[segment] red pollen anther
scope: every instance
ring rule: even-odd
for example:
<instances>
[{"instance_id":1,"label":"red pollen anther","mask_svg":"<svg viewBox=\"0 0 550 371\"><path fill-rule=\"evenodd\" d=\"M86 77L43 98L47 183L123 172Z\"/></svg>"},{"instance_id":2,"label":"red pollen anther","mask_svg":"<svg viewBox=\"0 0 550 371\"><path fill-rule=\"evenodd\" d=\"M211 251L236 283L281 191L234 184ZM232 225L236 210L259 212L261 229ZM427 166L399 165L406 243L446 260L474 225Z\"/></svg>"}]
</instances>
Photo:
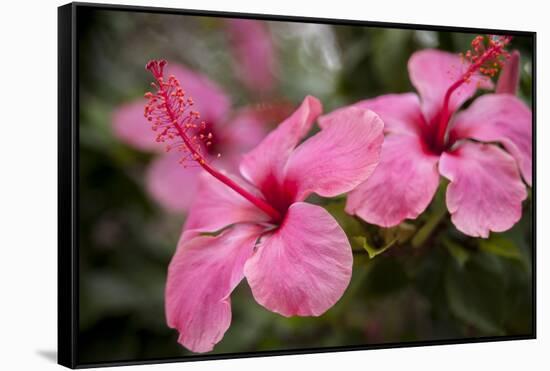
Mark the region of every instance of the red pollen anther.
<instances>
[{"instance_id":1,"label":"red pollen anther","mask_svg":"<svg viewBox=\"0 0 550 371\"><path fill-rule=\"evenodd\" d=\"M471 43L471 49L461 54L461 59L469 64L467 69L458 80L453 83L448 89L445 94L441 112L436 132L435 144L438 149L443 150L446 144L446 138L447 130L451 114L449 110L449 103L452 95L463 83L470 83L473 75L478 71L489 78L494 77L503 66L506 60L511 55L505 49L511 40L512 36L489 36L485 37L479 35L474 38Z\"/></svg>"},{"instance_id":2,"label":"red pollen anther","mask_svg":"<svg viewBox=\"0 0 550 371\"><path fill-rule=\"evenodd\" d=\"M194 105L193 99L187 96L177 79L171 75L166 82L164 78L164 68L168 62L164 60L152 60L146 64L146 69L151 72L156 81L151 84L155 91L145 93L145 98L149 99L144 109L144 115L152 125L152 130L157 132L156 141L160 143L166 143L166 152L174 150L184 153L179 163L183 163L189 160L197 162L201 167L224 184L231 188L267 214L275 221L281 221L281 214L263 199L252 194L228 177L210 165L203 154L204 148L212 146L213 133L209 132L205 135L195 131L199 129L205 129L207 124L203 121L198 123L201 114L196 110L191 110L190 107Z\"/></svg>"}]
</instances>

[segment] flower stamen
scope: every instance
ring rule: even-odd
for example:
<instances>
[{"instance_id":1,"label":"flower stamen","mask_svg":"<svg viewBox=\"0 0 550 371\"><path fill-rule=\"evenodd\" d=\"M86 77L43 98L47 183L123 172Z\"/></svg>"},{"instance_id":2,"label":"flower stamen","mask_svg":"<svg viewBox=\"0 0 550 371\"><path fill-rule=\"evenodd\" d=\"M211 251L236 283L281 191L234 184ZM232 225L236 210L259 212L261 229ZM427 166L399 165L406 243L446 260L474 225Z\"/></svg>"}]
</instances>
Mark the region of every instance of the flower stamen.
<instances>
[{"instance_id":1,"label":"flower stamen","mask_svg":"<svg viewBox=\"0 0 550 371\"><path fill-rule=\"evenodd\" d=\"M281 221L281 214L264 200L250 193L227 176L210 165L204 153L206 147L210 147L214 136L211 131L205 134L195 132L206 129L206 122L200 121L200 113L196 110L192 110L194 103L193 99L187 96L177 79L172 74L166 82L164 75L164 68L168 62L164 60L152 60L146 64L146 69L150 71L155 79L151 85L155 91L145 93L145 98L149 99L144 109L144 115L151 124L153 129L157 134L156 138L157 142L166 144L166 151L176 150L183 153L179 163L194 161L210 174L242 196L268 215L275 221Z\"/></svg>"},{"instance_id":2,"label":"flower stamen","mask_svg":"<svg viewBox=\"0 0 550 371\"><path fill-rule=\"evenodd\" d=\"M435 142L438 149L444 149L446 142L446 138L447 130L451 114L449 107L450 99L452 95L459 87L465 83L470 83L473 75L478 71L488 78L494 77L503 66L505 61L509 58L510 54L505 48L511 40L511 36L495 36L486 37L482 36L476 36L471 43L472 48L465 53L460 55L462 60L469 63L467 70L448 89L445 94L442 109L437 128Z\"/></svg>"}]
</instances>

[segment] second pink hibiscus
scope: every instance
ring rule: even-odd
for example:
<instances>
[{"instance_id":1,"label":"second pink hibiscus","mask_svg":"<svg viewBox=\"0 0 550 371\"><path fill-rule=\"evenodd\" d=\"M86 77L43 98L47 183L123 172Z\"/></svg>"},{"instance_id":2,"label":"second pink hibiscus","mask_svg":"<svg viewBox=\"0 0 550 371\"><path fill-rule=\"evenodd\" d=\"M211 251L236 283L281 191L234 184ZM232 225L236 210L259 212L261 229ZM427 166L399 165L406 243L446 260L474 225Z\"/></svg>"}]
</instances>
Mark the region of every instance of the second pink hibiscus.
<instances>
[{"instance_id":1,"label":"second pink hibiscus","mask_svg":"<svg viewBox=\"0 0 550 371\"><path fill-rule=\"evenodd\" d=\"M490 231L500 232L510 229L522 216L522 201L528 196L522 178L530 186L532 175L532 113L528 106L513 94L517 85L519 62L519 54L515 53L505 62L508 53L504 49L510 38L504 37L490 37L487 41L477 36L472 43L473 50L467 53L463 61L458 55L436 50L424 50L414 53L408 61L410 80L419 93L390 94L359 102L352 106L370 109L379 114L385 123L386 138L383 146L380 164L372 176L348 195L346 211L374 224L384 227L394 226L406 219L415 219L427 208L439 185L440 174L450 181L446 195L446 202L453 224L465 234L476 237L488 237ZM494 76L499 65L505 67L496 94L486 94L476 99L466 110L456 112L480 87L491 88L493 83L485 75ZM336 111L320 120L328 120L340 111Z\"/></svg>"}]
</instances>

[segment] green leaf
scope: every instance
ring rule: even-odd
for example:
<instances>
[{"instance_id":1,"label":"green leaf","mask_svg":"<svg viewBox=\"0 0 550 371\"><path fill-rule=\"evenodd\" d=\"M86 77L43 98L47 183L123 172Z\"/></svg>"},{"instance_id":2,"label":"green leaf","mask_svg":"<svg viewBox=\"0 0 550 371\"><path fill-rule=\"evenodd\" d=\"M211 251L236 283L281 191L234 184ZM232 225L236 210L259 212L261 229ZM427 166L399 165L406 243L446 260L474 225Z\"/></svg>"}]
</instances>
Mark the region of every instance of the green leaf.
<instances>
[{"instance_id":1,"label":"green leaf","mask_svg":"<svg viewBox=\"0 0 550 371\"><path fill-rule=\"evenodd\" d=\"M397 242L403 244L409 240L413 236L416 231L416 227L410 223L404 222L394 227L388 228L381 228L379 233L383 237L386 244L393 242Z\"/></svg>"},{"instance_id":2,"label":"green leaf","mask_svg":"<svg viewBox=\"0 0 550 371\"><path fill-rule=\"evenodd\" d=\"M351 216L345 212L345 205L346 201L343 199L339 200L336 200L324 206L327 211L334 217L350 239L354 236L363 234L364 232L361 225L361 222L357 219Z\"/></svg>"},{"instance_id":3,"label":"green leaf","mask_svg":"<svg viewBox=\"0 0 550 371\"><path fill-rule=\"evenodd\" d=\"M443 180L440 185L428 212L428 218L412 239L411 243L414 248L417 248L423 246L447 213L447 210L445 200L445 192L448 182Z\"/></svg>"},{"instance_id":4,"label":"green leaf","mask_svg":"<svg viewBox=\"0 0 550 371\"><path fill-rule=\"evenodd\" d=\"M434 231L437 226L446 214L446 209L440 209L432 213L429 218L426 222L418 231L414 237L413 236L412 243L413 247L417 248L423 245L431 235Z\"/></svg>"},{"instance_id":5,"label":"green leaf","mask_svg":"<svg viewBox=\"0 0 550 371\"><path fill-rule=\"evenodd\" d=\"M442 242L443 244L450 254L455 260L460 268L463 268L466 263L470 258L470 252L459 244L448 239L444 239Z\"/></svg>"},{"instance_id":6,"label":"green leaf","mask_svg":"<svg viewBox=\"0 0 550 371\"><path fill-rule=\"evenodd\" d=\"M517 260L524 262L524 257L521 252L517 245L511 240L498 235L493 235L488 239L480 240L478 245L481 250L487 252L491 254L510 259Z\"/></svg>"},{"instance_id":7,"label":"green leaf","mask_svg":"<svg viewBox=\"0 0 550 371\"><path fill-rule=\"evenodd\" d=\"M365 249L371 259L384 252L394 245L397 240L397 238L395 238L391 241L380 248L376 248L370 245L367 240L364 236L357 236L355 237L354 238L355 242L357 243Z\"/></svg>"},{"instance_id":8,"label":"green leaf","mask_svg":"<svg viewBox=\"0 0 550 371\"><path fill-rule=\"evenodd\" d=\"M448 303L450 311L465 324L474 327L483 335L501 335L505 333L503 326L507 300L504 276L505 276L501 263L497 257L481 253L472 256L462 269L453 264L448 269L445 279L445 284Z\"/></svg>"}]
</instances>

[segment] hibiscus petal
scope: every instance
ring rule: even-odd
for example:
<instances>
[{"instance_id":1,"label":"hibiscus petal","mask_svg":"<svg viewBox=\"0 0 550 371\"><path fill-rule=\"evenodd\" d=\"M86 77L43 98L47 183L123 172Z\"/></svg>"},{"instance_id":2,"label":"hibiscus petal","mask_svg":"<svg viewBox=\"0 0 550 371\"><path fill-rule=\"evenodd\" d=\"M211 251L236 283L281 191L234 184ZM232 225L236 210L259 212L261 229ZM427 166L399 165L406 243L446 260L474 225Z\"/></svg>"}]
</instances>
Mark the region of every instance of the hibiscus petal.
<instances>
[{"instance_id":1,"label":"hibiscus petal","mask_svg":"<svg viewBox=\"0 0 550 371\"><path fill-rule=\"evenodd\" d=\"M311 96L307 96L299 107L291 116L281 123L278 127L265 137L263 141L251 151L244 155L243 159L240 166L240 170L243 176L261 189L264 182L274 177L280 181L282 177L282 171L285 164L293 149L308 132L313 124L314 120L318 117L322 110L321 102L316 98Z\"/></svg>"},{"instance_id":2,"label":"hibiscus petal","mask_svg":"<svg viewBox=\"0 0 550 371\"><path fill-rule=\"evenodd\" d=\"M369 110L353 107L348 107L332 115L323 122L323 130L310 138L296 148L288 160L284 184L296 189L296 200L304 200L312 191L324 197L332 197L349 191L367 179L377 166L384 137L383 133L384 123L376 114Z\"/></svg>"},{"instance_id":3,"label":"hibiscus petal","mask_svg":"<svg viewBox=\"0 0 550 371\"><path fill-rule=\"evenodd\" d=\"M389 94L370 99L362 100L351 106L370 110L374 112L381 118L384 123L384 132L400 134L406 133L419 135L425 124L418 97L415 93L405 93L401 94ZM319 118L319 124L322 128L326 120L329 120L334 115L347 108L341 108Z\"/></svg>"},{"instance_id":4,"label":"hibiscus petal","mask_svg":"<svg viewBox=\"0 0 550 371\"><path fill-rule=\"evenodd\" d=\"M444 153L441 157L439 165L439 172L451 181L448 187L446 196L447 204L453 222L458 229L469 236L488 238L489 231L500 232L510 229L521 217L522 211L522 201L526 198L527 193L514 160L509 154L495 145L464 142L459 148L450 153Z\"/></svg>"},{"instance_id":5,"label":"hibiscus petal","mask_svg":"<svg viewBox=\"0 0 550 371\"><path fill-rule=\"evenodd\" d=\"M232 224L243 222L255 222L259 223L268 221L269 217L250 202L217 179L214 178L209 174L204 173L199 175L200 181L199 180L198 191L194 195L195 201L192 205L191 210L186 221L184 230L198 230L204 232L212 232L217 231ZM238 179L233 178L231 179L251 193L258 196L257 191Z\"/></svg>"},{"instance_id":6,"label":"hibiscus petal","mask_svg":"<svg viewBox=\"0 0 550 371\"><path fill-rule=\"evenodd\" d=\"M458 80L468 67L468 63L460 59L459 55L432 49L426 49L414 53L410 58L408 64L409 75L412 83L420 94L423 112L428 122L434 119L440 111L444 98L446 92L452 84ZM492 89L492 82L487 78L480 74L476 73L471 78L469 82L461 85L451 96L449 108L452 113L468 99L474 95L478 87Z\"/></svg>"},{"instance_id":7,"label":"hibiscus petal","mask_svg":"<svg viewBox=\"0 0 550 371\"><path fill-rule=\"evenodd\" d=\"M475 100L469 108L457 114L450 135L454 138L471 138L483 141L499 141L510 153L516 160L526 182L531 186L532 178L532 112L520 99L508 94L486 94Z\"/></svg>"},{"instance_id":8,"label":"hibiscus petal","mask_svg":"<svg viewBox=\"0 0 550 371\"><path fill-rule=\"evenodd\" d=\"M275 63L273 44L266 24L262 21L239 19L226 19L227 27L233 51L236 58L236 65L239 76L249 89L257 91L265 91L270 89L273 85L275 81L273 72Z\"/></svg>"},{"instance_id":9,"label":"hibiscus petal","mask_svg":"<svg viewBox=\"0 0 550 371\"><path fill-rule=\"evenodd\" d=\"M173 212L183 212L187 210L195 197L197 190L198 176L201 171L199 167L194 166L186 167L182 166L179 162L182 156L181 153L174 152L163 155L153 160L146 174L146 186L149 193L153 198L157 202L166 210Z\"/></svg>"},{"instance_id":10,"label":"hibiscus petal","mask_svg":"<svg viewBox=\"0 0 550 371\"><path fill-rule=\"evenodd\" d=\"M173 75L177 78L188 97L192 97L194 102L194 109L201 113L201 119L216 123L225 120L229 112L231 103L229 98L220 86L201 73L191 70L181 65L173 63L168 63L165 68L165 76Z\"/></svg>"},{"instance_id":11,"label":"hibiscus petal","mask_svg":"<svg viewBox=\"0 0 550 371\"><path fill-rule=\"evenodd\" d=\"M507 94L516 95L518 90L519 83L520 69L520 55L519 51L515 50L511 54L500 73L496 88L496 94Z\"/></svg>"},{"instance_id":12,"label":"hibiscus petal","mask_svg":"<svg viewBox=\"0 0 550 371\"><path fill-rule=\"evenodd\" d=\"M285 316L319 316L335 304L343 294L349 283L352 271L352 256L351 247L344 232L331 215L324 209L318 206L306 203L299 202L291 205L283 223L276 231L262 239L254 254L245 265L244 272L256 301L269 310Z\"/></svg>"},{"instance_id":13,"label":"hibiscus petal","mask_svg":"<svg viewBox=\"0 0 550 371\"><path fill-rule=\"evenodd\" d=\"M221 139L224 143L224 147L230 148L232 152L240 155L254 148L265 136L267 132L264 122L261 119L259 114L252 108L243 108L237 111L230 121L226 122L223 127L222 137Z\"/></svg>"},{"instance_id":14,"label":"hibiscus petal","mask_svg":"<svg viewBox=\"0 0 550 371\"><path fill-rule=\"evenodd\" d=\"M217 236L199 236L190 239L182 238L178 244L178 248L169 266L165 295L165 309L168 326L179 331L178 342L185 347L194 352L208 352L222 339L231 322L231 313L230 294L243 277L243 266L252 253L255 243L261 232L261 228L249 225L241 225L225 231Z\"/></svg>"},{"instance_id":15,"label":"hibiscus petal","mask_svg":"<svg viewBox=\"0 0 550 371\"><path fill-rule=\"evenodd\" d=\"M155 139L156 135L151 128L151 124L144 116L144 108L147 102L144 98L130 103L119 106L113 113L112 120L112 128L115 136L127 144L141 151L163 151L164 145L157 143Z\"/></svg>"},{"instance_id":16,"label":"hibiscus petal","mask_svg":"<svg viewBox=\"0 0 550 371\"><path fill-rule=\"evenodd\" d=\"M394 226L406 219L414 219L424 211L431 201L439 183L439 175L437 171L437 156L426 151L419 137L407 135L389 135L385 139L382 149L380 163L368 180L349 193L346 205L346 210L349 214L356 215L368 222L384 227Z\"/></svg>"}]
</instances>

